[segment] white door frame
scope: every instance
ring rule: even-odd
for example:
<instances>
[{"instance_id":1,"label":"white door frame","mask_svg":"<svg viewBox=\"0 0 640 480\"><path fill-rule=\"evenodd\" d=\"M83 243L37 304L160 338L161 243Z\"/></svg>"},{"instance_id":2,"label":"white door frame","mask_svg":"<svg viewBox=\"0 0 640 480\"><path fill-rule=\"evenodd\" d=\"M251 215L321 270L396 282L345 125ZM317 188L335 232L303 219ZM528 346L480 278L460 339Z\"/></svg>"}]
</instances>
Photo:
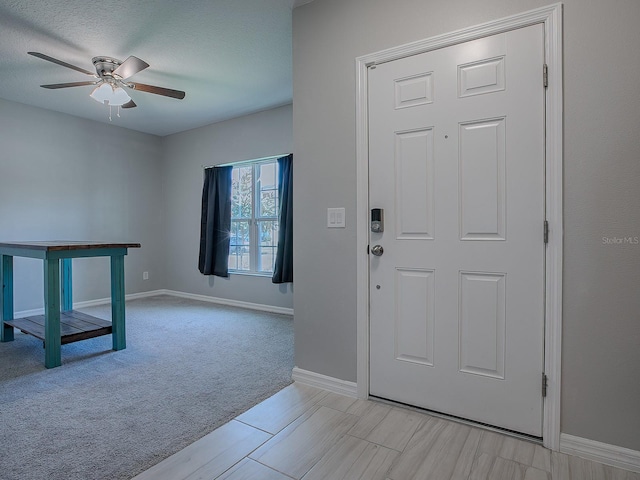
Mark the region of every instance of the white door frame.
<instances>
[{"instance_id":1,"label":"white door frame","mask_svg":"<svg viewBox=\"0 0 640 480\"><path fill-rule=\"evenodd\" d=\"M545 61L548 66L548 84L545 107L545 178L546 216L549 226L549 242L546 247L545 292L545 351L544 366L548 379L548 386L543 408L543 444L553 450L559 450L560 436L561 337L562 325L563 175L562 20L562 3L552 5L471 27L356 58L357 92L356 103L357 212L357 393L359 398L369 398L369 256L367 252L369 229L368 100L367 70L370 66L535 24L543 24L545 35Z\"/></svg>"}]
</instances>

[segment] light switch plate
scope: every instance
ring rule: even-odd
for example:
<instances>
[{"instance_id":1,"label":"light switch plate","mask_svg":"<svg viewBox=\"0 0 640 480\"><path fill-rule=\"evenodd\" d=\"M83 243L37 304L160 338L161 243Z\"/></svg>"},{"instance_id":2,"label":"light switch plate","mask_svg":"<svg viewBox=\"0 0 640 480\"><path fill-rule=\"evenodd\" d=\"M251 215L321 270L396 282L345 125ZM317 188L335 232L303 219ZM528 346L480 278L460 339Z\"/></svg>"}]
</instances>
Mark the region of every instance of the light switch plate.
<instances>
[{"instance_id":1,"label":"light switch plate","mask_svg":"<svg viewBox=\"0 0 640 480\"><path fill-rule=\"evenodd\" d=\"M327 208L327 228L345 228L346 225L345 220L345 208Z\"/></svg>"}]
</instances>

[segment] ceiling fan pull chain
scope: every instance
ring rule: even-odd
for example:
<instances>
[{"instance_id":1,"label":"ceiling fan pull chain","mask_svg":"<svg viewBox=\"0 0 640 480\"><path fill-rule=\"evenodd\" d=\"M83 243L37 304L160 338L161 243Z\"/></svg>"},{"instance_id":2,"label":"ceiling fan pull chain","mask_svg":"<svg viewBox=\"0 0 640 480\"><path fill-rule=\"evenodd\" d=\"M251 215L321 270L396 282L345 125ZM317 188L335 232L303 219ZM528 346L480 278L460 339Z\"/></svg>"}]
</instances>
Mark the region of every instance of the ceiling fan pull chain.
<instances>
[{"instance_id":1,"label":"ceiling fan pull chain","mask_svg":"<svg viewBox=\"0 0 640 480\"><path fill-rule=\"evenodd\" d=\"M109 106L109 119L111 123L112 120L112 108L110 104Z\"/></svg>"},{"instance_id":2,"label":"ceiling fan pull chain","mask_svg":"<svg viewBox=\"0 0 640 480\"><path fill-rule=\"evenodd\" d=\"M117 117L120 118L120 105L118 105L117 108Z\"/></svg>"}]
</instances>

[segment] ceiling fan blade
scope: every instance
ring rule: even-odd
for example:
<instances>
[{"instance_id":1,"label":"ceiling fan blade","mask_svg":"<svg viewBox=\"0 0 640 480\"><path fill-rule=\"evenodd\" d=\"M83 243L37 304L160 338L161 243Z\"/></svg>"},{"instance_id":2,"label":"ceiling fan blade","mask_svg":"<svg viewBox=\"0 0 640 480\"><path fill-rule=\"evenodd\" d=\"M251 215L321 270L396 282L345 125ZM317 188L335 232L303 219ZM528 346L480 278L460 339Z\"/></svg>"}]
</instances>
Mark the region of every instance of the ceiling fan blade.
<instances>
[{"instance_id":1,"label":"ceiling fan blade","mask_svg":"<svg viewBox=\"0 0 640 480\"><path fill-rule=\"evenodd\" d=\"M129 83L125 84L135 90L139 90L145 92L156 94L178 99L184 99L185 95L185 92L166 88L155 86L138 83Z\"/></svg>"},{"instance_id":2,"label":"ceiling fan blade","mask_svg":"<svg viewBox=\"0 0 640 480\"><path fill-rule=\"evenodd\" d=\"M41 87L49 89L56 89L81 86L95 85L99 83L99 81L86 81L84 82L75 82L69 83L55 84L41 85Z\"/></svg>"},{"instance_id":3,"label":"ceiling fan blade","mask_svg":"<svg viewBox=\"0 0 640 480\"><path fill-rule=\"evenodd\" d=\"M137 106L133 100L131 100L125 104L122 105L121 108L133 108Z\"/></svg>"},{"instance_id":4,"label":"ceiling fan blade","mask_svg":"<svg viewBox=\"0 0 640 480\"><path fill-rule=\"evenodd\" d=\"M143 70L149 67L149 64L138 58L134 56L129 56L125 61L112 72L115 75L117 75L123 79L126 79Z\"/></svg>"},{"instance_id":5,"label":"ceiling fan blade","mask_svg":"<svg viewBox=\"0 0 640 480\"><path fill-rule=\"evenodd\" d=\"M60 65L77 71L91 76L96 76L95 73L70 64L38 52L26 52L29 54L38 58Z\"/></svg>"}]
</instances>

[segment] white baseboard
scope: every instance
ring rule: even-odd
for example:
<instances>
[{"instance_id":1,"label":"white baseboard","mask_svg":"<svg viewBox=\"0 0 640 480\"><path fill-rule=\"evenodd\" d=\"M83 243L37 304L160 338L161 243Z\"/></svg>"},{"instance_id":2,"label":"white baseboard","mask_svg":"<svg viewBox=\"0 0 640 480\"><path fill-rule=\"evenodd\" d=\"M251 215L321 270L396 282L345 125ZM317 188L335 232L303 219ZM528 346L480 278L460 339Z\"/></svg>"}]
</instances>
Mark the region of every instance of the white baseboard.
<instances>
[{"instance_id":1,"label":"white baseboard","mask_svg":"<svg viewBox=\"0 0 640 480\"><path fill-rule=\"evenodd\" d=\"M73 308L78 309L101 305L108 304L111 302L111 297L106 298L97 299L73 303ZM153 291L143 292L125 295L125 300L132 300L160 295L166 292L162 290L157 290ZM19 311L14 313L14 318L21 318L30 316L43 315L44 313L44 308Z\"/></svg>"},{"instance_id":2,"label":"white baseboard","mask_svg":"<svg viewBox=\"0 0 640 480\"><path fill-rule=\"evenodd\" d=\"M156 296L161 295L167 295L225 305L272 313L289 315L293 316L293 309L241 301L195 294L164 289L157 290L124 295L126 300L131 300ZM107 304L111 303L111 297L98 299L80 302L74 302L73 308L78 309ZM44 308L20 311L14 313L14 318L19 318L44 314Z\"/></svg>"},{"instance_id":3,"label":"white baseboard","mask_svg":"<svg viewBox=\"0 0 640 480\"><path fill-rule=\"evenodd\" d=\"M640 451L637 451L617 446L562 433L560 436L560 452L573 455L612 466L635 472L640 472Z\"/></svg>"},{"instance_id":4,"label":"white baseboard","mask_svg":"<svg viewBox=\"0 0 640 480\"><path fill-rule=\"evenodd\" d=\"M235 300L223 298L189 293L170 290L161 290L159 294L164 294L184 298L219 304L272 313L289 315L293 316L293 309L291 308L281 307Z\"/></svg>"},{"instance_id":5,"label":"white baseboard","mask_svg":"<svg viewBox=\"0 0 640 480\"><path fill-rule=\"evenodd\" d=\"M92 300L80 302L74 302L74 309L83 308L107 304L111 303L111 297L105 298ZM125 301L151 297L164 294L164 290L155 290L153 291L142 292L131 294L125 295Z\"/></svg>"},{"instance_id":6,"label":"white baseboard","mask_svg":"<svg viewBox=\"0 0 640 480\"><path fill-rule=\"evenodd\" d=\"M292 378L293 380L302 384L319 388L339 394L356 398L357 396L357 384L353 382L345 381L313 372L294 367L292 371Z\"/></svg>"},{"instance_id":7,"label":"white baseboard","mask_svg":"<svg viewBox=\"0 0 640 480\"><path fill-rule=\"evenodd\" d=\"M45 309L42 308L38 309L26 310L14 312L14 319L26 317L39 315L43 315L44 314L44 310Z\"/></svg>"}]
</instances>

